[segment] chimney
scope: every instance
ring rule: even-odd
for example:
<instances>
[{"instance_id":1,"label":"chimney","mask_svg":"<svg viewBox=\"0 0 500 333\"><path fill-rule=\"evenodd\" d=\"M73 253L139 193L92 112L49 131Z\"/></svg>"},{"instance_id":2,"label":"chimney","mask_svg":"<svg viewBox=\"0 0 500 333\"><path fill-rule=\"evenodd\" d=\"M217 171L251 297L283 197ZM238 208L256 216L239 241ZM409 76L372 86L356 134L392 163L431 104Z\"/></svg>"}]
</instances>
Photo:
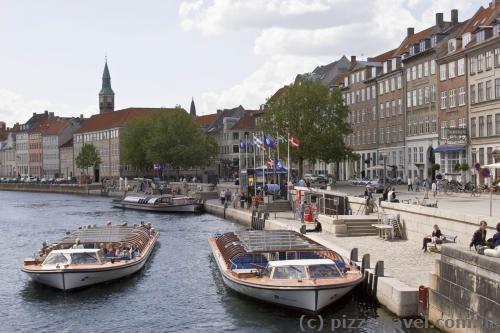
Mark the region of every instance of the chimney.
<instances>
[{"instance_id":1,"label":"chimney","mask_svg":"<svg viewBox=\"0 0 500 333\"><path fill-rule=\"evenodd\" d=\"M452 9L451 12L451 22L454 23L458 23L458 10L456 9Z\"/></svg>"},{"instance_id":2,"label":"chimney","mask_svg":"<svg viewBox=\"0 0 500 333\"><path fill-rule=\"evenodd\" d=\"M495 8L500 2L499 0L492 0L490 4L490 8Z\"/></svg>"},{"instance_id":3,"label":"chimney","mask_svg":"<svg viewBox=\"0 0 500 333\"><path fill-rule=\"evenodd\" d=\"M414 35L414 27L408 27L407 30L407 37L409 37L413 35Z\"/></svg>"},{"instance_id":4,"label":"chimney","mask_svg":"<svg viewBox=\"0 0 500 333\"><path fill-rule=\"evenodd\" d=\"M353 55L351 57L351 63L355 63L356 61L356 57L357 56Z\"/></svg>"},{"instance_id":5,"label":"chimney","mask_svg":"<svg viewBox=\"0 0 500 333\"><path fill-rule=\"evenodd\" d=\"M33 112L33 116L36 116L37 115L36 112Z\"/></svg>"},{"instance_id":6,"label":"chimney","mask_svg":"<svg viewBox=\"0 0 500 333\"><path fill-rule=\"evenodd\" d=\"M54 112L49 112L48 114L49 118L53 118L54 116Z\"/></svg>"},{"instance_id":7,"label":"chimney","mask_svg":"<svg viewBox=\"0 0 500 333\"><path fill-rule=\"evenodd\" d=\"M44 113L47 117L48 114L48 110L45 110Z\"/></svg>"},{"instance_id":8,"label":"chimney","mask_svg":"<svg viewBox=\"0 0 500 333\"><path fill-rule=\"evenodd\" d=\"M436 13L436 25L441 27L442 26L444 21L443 18L443 13Z\"/></svg>"},{"instance_id":9,"label":"chimney","mask_svg":"<svg viewBox=\"0 0 500 333\"><path fill-rule=\"evenodd\" d=\"M84 115L82 114L80 114L80 119L83 119L84 117Z\"/></svg>"}]
</instances>

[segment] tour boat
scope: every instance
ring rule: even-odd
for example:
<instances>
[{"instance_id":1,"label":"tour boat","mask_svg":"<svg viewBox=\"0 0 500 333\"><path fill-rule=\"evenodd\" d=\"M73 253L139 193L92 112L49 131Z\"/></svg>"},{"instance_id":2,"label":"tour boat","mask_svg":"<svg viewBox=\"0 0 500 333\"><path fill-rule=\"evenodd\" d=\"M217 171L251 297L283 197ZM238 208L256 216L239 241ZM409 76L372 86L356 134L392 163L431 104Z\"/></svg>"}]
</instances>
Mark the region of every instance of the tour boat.
<instances>
[{"instance_id":1,"label":"tour boat","mask_svg":"<svg viewBox=\"0 0 500 333\"><path fill-rule=\"evenodd\" d=\"M130 195L120 199L114 199L112 203L114 207L119 208L140 210L158 212L183 213L194 213L200 211L203 205L196 199L188 196L174 196L170 195L154 196L146 196Z\"/></svg>"},{"instance_id":2,"label":"tour boat","mask_svg":"<svg viewBox=\"0 0 500 333\"><path fill-rule=\"evenodd\" d=\"M306 313L315 314L342 297L363 281L363 276L358 268L349 261L334 251L325 247L301 234L290 230L265 230L263 231L238 231L215 235L209 238L209 243L225 284L230 288L240 293L256 299L293 309Z\"/></svg>"},{"instance_id":3,"label":"tour boat","mask_svg":"<svg viewBox=\"0 0 500 333\"><path fill-rule=\"evenodd\" d=\"M32 258L26 259L21 270L28 274L33 281L63 290L69 290L88 286L121 278L132 274L140 270L147 261L151 254L159 235L157 231L144 225L137 226L118 226L86 227L67 234L64 238L59 241L49 245L44 244L41 250ZM105 255L102 248L107 246L126 250L118 255L110 256L111 252Z\"/></svg>"}]
</instances>

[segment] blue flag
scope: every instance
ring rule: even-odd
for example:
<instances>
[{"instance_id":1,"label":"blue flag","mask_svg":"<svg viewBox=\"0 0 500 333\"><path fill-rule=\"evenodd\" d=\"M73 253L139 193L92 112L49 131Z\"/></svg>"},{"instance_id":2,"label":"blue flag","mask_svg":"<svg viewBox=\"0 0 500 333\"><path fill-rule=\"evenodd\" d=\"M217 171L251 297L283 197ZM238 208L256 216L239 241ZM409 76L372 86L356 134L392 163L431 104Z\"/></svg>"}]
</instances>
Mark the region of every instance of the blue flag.
<instances>
[{"instance_id":1,"label":"blue flag","mask_svg":"<svg viewBox=\"0 0 500 333\"><path fill-rule=\"evenodd\" d=\"M275 164L275 169L278 170L282 170L283 168L282 164L279 159L276 159Z\"/></svg>"},{"instance_id":2,"label":"blue flag","mask_svg":"<svg viewBox=\"0 0 500 333\"><path fill-rule=\"evenodd\" d=\"M241 139L240 142L240 149L246 149L247 145L245 141L244 143Z\"/></svg>"},{"instance_id":3,"label":"blue flag","mask_svg":"<svg viewBox=\"0 0 500 333\"><path fill-rule=\"evenodd\" d=\"M272 137L268 135L264 135L264 138L265 146L269 148L275 148L276 146L276 142Z\"/></svg>"}]
</instances>

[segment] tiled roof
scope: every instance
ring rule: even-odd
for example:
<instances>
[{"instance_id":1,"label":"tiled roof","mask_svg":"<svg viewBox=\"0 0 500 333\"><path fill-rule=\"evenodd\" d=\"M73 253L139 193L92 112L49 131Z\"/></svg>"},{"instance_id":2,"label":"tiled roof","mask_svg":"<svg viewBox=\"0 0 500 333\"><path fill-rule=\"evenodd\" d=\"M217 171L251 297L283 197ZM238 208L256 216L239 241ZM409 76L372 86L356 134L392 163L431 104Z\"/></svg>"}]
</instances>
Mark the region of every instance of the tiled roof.
<instances>
[{"instance_id":1,"label":"tiled roof","mask_svg":"<svg viewBox=\"0 0 500 333\"><path fill-rule=\"evenodd\" d=\"M247 114L239 119L239 121L235 123L231 129L234 130L254 130L255 128L255 119L253 115L251 114Z\"/></svg>"},{"instance_id":2,"label":"tiled roof","mask_svg":"<svg viewBox=\"0 0 500 333\"><path fill-rule=\"evenodd\" d=\"M47 135L55 135L57 134L66 127L71 120L71 118L61 118L57 117L55 118L49 119L46 129L42 134Z\"/></svg>"},{"instance_id":3,"label":"tiled roof","mask_svg":"<svg viewBox=\"0 0 500 333\"><path fill-rule=\"evenodd\" d=\"M200 127L204 128L208 127L214 123L216 121L220 114L219 113L215 113L213 114L204 115L200 116L197 116L195 119L196 124Z\"/></svg>"},{"instance_id":4,"label":"tiled roof","mask_svg":"<svg viewBox=\"0 0 500 333\"><path fill-rule=\"evenodd\" d=\"M405 38L401 44L396 50L394 54L395 55L401 55L404 53L409 51L410 46L414 44L419 43L421 39L429 38L431 36L434 27L433 26L419 32Z\"/></svg>"},{"instance_id":5,"label":"tiled roof","mask_svg":"<svg viewBox=\"0 0 500 333\"><path fill-rule=\"evenodd\" d=\"M122 127L132 120L143 117L149 117L158 112L171 112L176 109L170 108L138 108L133 107L112 112L94 115L84 121L82 125L75 133L81 133L97 131L112 128Z\"/></svg>"},{"instance_id":6,"label":"tiled roof","mask_svg":"<svg viewBox=\"0 0 500 333\"><path fill-rule=\"evenodd\" d=\"M369 61L374 62L382 62L390 59L394 56L397 49L393 49L391 50L374 57L370 58L368 58Z\"/></svg>"}]
</instances>

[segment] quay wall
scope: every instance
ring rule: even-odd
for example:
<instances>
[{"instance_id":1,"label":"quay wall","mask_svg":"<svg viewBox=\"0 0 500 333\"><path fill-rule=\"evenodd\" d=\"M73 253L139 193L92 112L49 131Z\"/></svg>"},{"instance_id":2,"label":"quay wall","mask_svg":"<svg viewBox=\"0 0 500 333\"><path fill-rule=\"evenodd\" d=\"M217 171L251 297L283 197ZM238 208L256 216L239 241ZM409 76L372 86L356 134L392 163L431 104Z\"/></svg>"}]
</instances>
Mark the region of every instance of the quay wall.
<instances>
[{"instance_id":1,"label":"quay wall","mask_svg":"<svg viewBox=\"0 0 500 333\"><path fill-rule=\"evenodd\" d=\"M100 186L87 185L65 184L58 185L54 184L34 184L12 183L4 183L0 185L0 190L11 191L41 192L50 193L76 194L83 195L101 195Z\"/></svg>"},{"instance_id":2,"label":"quay wall","mask_svg":"<svg viewBox=\"0 0 500 333\"><path fill-rule=\"evenodd\" d=\"M479 255L474 252L443 244L441 258L436 260L435 271L430 274L429 305L429 319L435 324L440 323L439 328L447 332L456 332L477 333L500 332L500 258L487 257L483 255ZM460 329L457 324L462 325Z\"/></svg>"}]
</instances>

